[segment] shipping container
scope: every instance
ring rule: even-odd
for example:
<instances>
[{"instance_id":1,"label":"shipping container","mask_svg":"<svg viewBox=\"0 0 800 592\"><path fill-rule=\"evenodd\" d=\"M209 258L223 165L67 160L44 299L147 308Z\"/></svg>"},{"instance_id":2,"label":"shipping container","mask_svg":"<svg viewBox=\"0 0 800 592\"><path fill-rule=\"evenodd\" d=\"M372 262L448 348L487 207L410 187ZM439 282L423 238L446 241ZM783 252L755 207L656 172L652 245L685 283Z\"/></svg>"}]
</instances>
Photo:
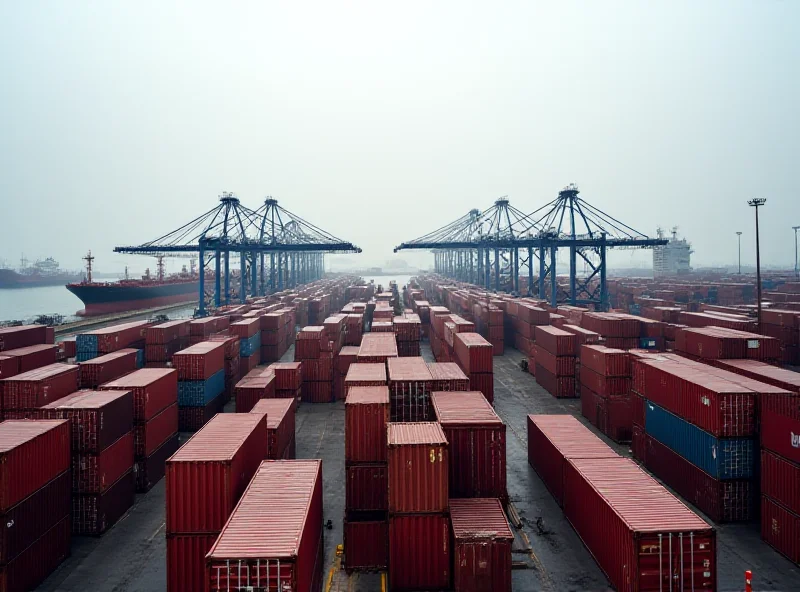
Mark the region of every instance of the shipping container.
<instances>
[{"instance_id":1,"label":"shipping container","mask_svg":"<svg viewBox=\"0 0 800 592\"><path fill-rule=\"evenodd\" d=\"M784 389L793 393L800 394L800 373L794 371L789 369L776 366L755 360L720 360L715 363L720 367L724 369L776 387Z\"/></svg>"},{"instance_id":2,"label":"shipping container","mask_svg":"<svg viewBox=\"0 0 800 592\"><path fill-rule=\"evenodd\" d=\"M512 588L511 574L512 564L512 547L514 536L507 521L502 505L498 499L478 498L474 499L450 499L450 513L454 543L453 547L454 561L453 579L455 592L510 592Z\"/></svg>"},{"instance_id":3,"label":"shipping container","mask_svg":"<svg viewBox=\"0 0 800 592\"><path fill-rule=\"evenodd\" d=\"M541 349L555 356L575 356L577 352L575 335L571 332L548 325L535 327L534 334L536 345Z\"/></svg>"},{"instance_id":4,"label":"shipping container","mask_svg":"<svg viewBox=\"0 0 800 592\"><path fill-rule=\"evenodd\" d=\"M387 443L386 432L389 419L389 387L383 386L361 387L355 386L349 388L345 405L345 462L387 462Z\"/></svg>"},{"instance_id":5,"label":"shipping container","mask_svg":"<svg viewBox=\"0 0 800 592\"><path fill-rule=\"evenodd\" d=\"M432 420L432 411L430 405L430 394L433 380L427 365L421 357L391 358L387 361L390 396L390 416L392 421L399 422L423 422Z\"/></svg>"},{"instance_id":6,"label":"shipping container","mask_svg":"<svg viewBox=\"0 0 800 592\"><path fill-rule=\"evenodd\" d=\"M134 460L132 432L129 431L99 453L72 453L72 469L73 493L99 494L104 492L124 474L132 469Z\"/></svg>"},{"instance_id":7,"label":"shipping container","mask_svg":"<svg viewBox=\"0 0 800 592\"><path fill-rule=\"evenodd\" d=\"M70 468L70 423L64 420L36 421L25 421L7 420L0 423L0 512L5 512L35 492Z\"/></svg>"},{"instance_id":8,"label":"shipping container","mask_svg":"<svg viewBox=\"0 0 800 592\"><path fill-rule=\"evenodd\" d=\"M267 459L273 460L290 459L295 459L295 427L296 417L294 400L289 399L274 399L260 399L251 410L250 413L266 414L268 441Z\"/></svg>"},{"instance_id":9,"label":"shipping container","mask_svg":"<svg viewBox=\"0 0 800 592\"><path fill-rule=\"evenodd\" d=\"M564 466L564 513L601 569L616 589L637 592L675 590L717 590L716 531L700 518L630 460L617 458L572 458Z\"/></svg>"},{"instance_id":10,"label":"shipping container","mask_svg":"<svg viewBox=\"0 0 800 592\"><path fill-rule=\"evenodd\" d=\"M576 391L576 382L574 376L557 376L550 372L538 363L535 363L535 374L536 382L556 398L575 398L578 394Z\"/></svg>"},{"instance_id":11,"label":"shipping container","mask_svg":"<svg viewBox=\"0 0 800 592\"><path fill-rule=\"evenodd\" d=\"M206 572L205 557L217 539L219 532L210 534L167 534L166 538L167 546L167 592L197 592L205 589L206 581Z\"/></svg>"},{"instance_id":12,"label":"shipping container","mask_svg":"<svg viewBox=\"0 0 800 592\"><path fill-rule=\"evenodd\" d=\"M207 380L224 369L224 343L218 342L200 342L174 354L172 360L174 366L178 373L178 380L184 381Z\"/></svg>"},{"instance_id":13,"label":"shipping container","mask_svg":"<svg viewBox=\"0 0 800 592\"><path fill-rule=\"evenodd\" d=\"M577 358L573 356L557 356L538 346L537 344L535 352L535 362L543 367L550 373L559 377L565 376L574 377L576 373L576 366Z\"/></svg>"},{"instance_id":14,"label":"shipping container","mask_svg":"<svg viewBox=\"0 0 800 592\"><path fill-rule=\"evenodd\" d=\"M56 401L38 410L33 417L40 419L63 419L70 420L72 453L100 453L130 431L133 425L133 394L129 391L95 391L87 390L74 393Z\"/></svg>"},{"instance_id":15,"label":"shipping container","mask_svg":"<svg viewBox=\"0 0 800 592\"><path fill-rule=\"evenodd\" d=\"M100 356L79 364L80 368L80 380L81 388L96 388L100 385L124 375L137 370L137 349L123 349Z\"/></svg>"},{"instance_id":16,"label":"shipping container","mask_svg":"<svg viewBox=\"0 0 800 592\"><path fill-rule=\"evenodd\" d=\"M170 405L177 403L178 381L178 373L175 369L148 368L139 370L101 385L98 390L129 390L133 392L134 402L134 421L139 422L147 422Z\"/></svg>"},{"instance_id":17,"label":"shipping container","mask_svg":"<svg viewBox=\"0 0 800 592\"><path fill-rule=\"evenodd\" d=\"M217 414L167 461L166 472L166 533L208 533L219 532L266 454L267 448L266 422L256 414Z\"/></svg>"},{"instance_id":18,"label":"shipping container","mask_svg":"<svg viewBox=\"0 0 800 592\"><path fill-rule=\"evenodd\" d=\"M206 590L210 592L226 592L231 589L258 588L304 592L318 592L322 584L323 556L322 534L323 522L322 462L318 460L263 461L206 558Z\"/></svg>"},{"instance_id":19,"label":"shipping container","mask_svg":"<svg viewBox=\"0 0 800 592\"><path fill-rule=\"evenodd\" d=\"M780 553L796 564L800 565L800 515L793 513L766 495L761 496L761 538Z\"/></svg>"},{"instance_id":20,"label":"shipping container","mask_svg":"<svg viewBox=\"0 0 800 592\"><path fill-rule=\"evenodd\" d=\"M145 338L146 344L167 344L183 338L188 338L189 334L189 326L190 320L179 320L169 321L145 328Z\"/></svg>"},{"instance_id":21,"label":"shipping container","mask_svg":"<svg viewBox=\"0 0 800 592\"><path fill-rule=\"evenodd\" d=\"M392 592L411 592L427 590L434 591L450 589L451 582L452 558L450 535L450 521L448 515L436 514L405 514L391 516L389 520L389 585Z\"/></svg>"},{"instance_id":22,"label":"shipping container","mask_svg":"<svg viewBox=\"0 0 800 592\"><path fill-rule=\"evenodd\" d=\"M630 354L622 350L611 348L599 345L583 345L580 352L581 366L588 368L601 375L608 377L630 377L632 374Z\"/></svg>"},{"instance_id":23,"label":"shipping container","mask_svg":"<svg viewBox=\"0 0 800 592\"><path fill-rule=\"evenodd\" d=\"M296 390L302 387L302 366L301 362L276 362L269 365L268 369L273 371L276 377L276 390Z\"/></svg>"},{"instance_id":24,"label":"shipping container","mask_svg":"<svg viewBox=\"0 0 800 592\"><path fill-rule=\"evenodd\" d=\"M394 333L364 333L357 358L359 363L385 363L387 359L398 357L396 337Z\"/></svg>"},{"instance_id":25,"label":"shipping container","mask_svg":"<svg viewBox=\"0 0 800 592\"><path fill-rule=\"evenodd\" d=\"M349 519L346 515L343 525L343 537L344 549L343 566L348 572L357 571L374 571L386 569L388 564L389 542L389 523L385 512L381 512Z\"/></svg>"},{"instance_id":26,"label":"shipping container","mask_svg":"<svg viewBox=\"0 0 800 592\"><path fill-rule=\"evenodd\" d=\"M162 411L148 422L144 423L138 423L133 426L134 448L135 458L139 459L144 458L149 456L165 442L178 432L178 408L177 404L173 404Z\"/></svg>"},{"instance_id":27,"label":"shipping container","mask_svg":"<svg viewBox=\"0 0 800 592\"><path fill-rule=\"evenodd\" d=\"M225 390L225 378L223 370L219 370L209 378L204 380L178 380L178 397L177 401L180 406L187 407L203 407L212 401Z\"/></svg>"},{"instance_id":28,"label":"shipping container","mask_svg":"<svg viewBox=\"0 0 800 592\"><path fill-rule=\"evenodd\" d=\"M389 511L395 513L447 512L449 494L448 485L448 442L439 423L389 423L387 429L389 484Z\"/></svg>"},{"instance_id":29,"label":"shipping container","mask_svg":"<svg viewBox=\"0 0 800 592\"><path fill-rule=\"evenodd\" d=\"M631 389L632 382L630 377L613 377L605 376L596 372L587 366L581 365L580 370L580 383L586 386L595 393L603 397L622 396L627 396Z\"/></svg>"},{"instance_id":30,"label":"shipping container","mask_svg":"<svg viewBox=\"0 0 800 592\"><path fill-rule=\"evenodd\" d=\"M795 514L800 514L800 466L768 450L761 450L760 474L761 482L761 493L768 496Z\"/></svg>"},{"instance_id":31,"label":"shipping container","mask_svg":"<svg viewBox=\"0 0 800 592\"><path fill-rule=\"evenodd\" d=\"M7 592L24 592L33 590L51 574L70 554L71 533L70 518L66 517L59 522L21 553L7 565L0 565L0 590Z\"/></svg>"},{"instance_id":32,"label":"shipping container","mask_svg":"<svg viewBox=\"0 0 800 592\"><path fill-rule=\"evenodd\" d=\"M800 394L787 394L769 394L760 396L761 424L761 445L765 448L774 452L795 463L800 463Z\"/></svg>"},{"instance_id":33,"label":"shipping container","mask_svg":"<svg viewBox=\"0 0 800 592\"><path fill-rule=\"evenodd\" d=\"M237 413L244 413L249 412L258 401L262 399L271 399L275 397L275 374L266 373L256 377L245 377L236 384L234 391Z\"/></svg>"},{"instance_id":34,"label":"shipping container","mask_svg":"<svg viewBox=\"0 0 800 592\"><path fill-rule=\"evenodd\" d=\"M146 329L151 324L147 321L132 321L130 322L117 324L86 332L77 336L77 347L79 353L94 352L98 354L109 353L130 347L136 347L139 343L144 344L146 335Z\"/></svg>"},{"instance_id":35,"label":"shipping container","mask_svg":"<svg viewBox=\"0 0 800 592\"><path fill-rule=\"evenodd\" d=\"M644 453L645 465L651 472L684 499L695 506L716 523L748 521L755 518L757 490L752 481L745 479L720 480L712 477L672 450L651 436L644 434L644 440L646 449Z\"/></svg>"},{"instance_id":36,"label":"shipping container","mask_svg":"<svg viewBox=\"0 0 800 592\"><path fill-rule=\"evenodd\" d=\"M124 515L133 504L135 495L135 482L134 471L130 469L114 483L101 493L89 494L74 494L72 501L72 529L74 535L99 535L104 533Z\"/></svg>"},{"instance_id":37,"label":"shipping container","mask_svg":"<svg viewBox=\"0 0 800 592\"><path fill-rule=\"evenodd\" d=\"M580 394L582 415L586 418L604 434L617 443L630 442L632 426L631 403L630 398L626 396L610 397L602 397L582 384Z\"/></svg>"},{"instance_id":38,"label":"shipping container","mask_svg":"<svg viewBox=\"0 0 800 592\"><path fill-rule=\"evenodd\" d=\"M195 432L199 430L218 413L222 412L226 401L226 394L223 393L203 407L178 407L178 416L179 432Z\"/></svg>"},{"instance_id":39,"label":"shipping container","mask_svg":"<svg viewBox=\"0 0 800 592\"><path fill-rule=\"evenodd\" d=\"M47 344L47 328L43 325L20 325L22 326L6 327L0 328L0 351L12 350L39 344Z\"/></svg>"},{"instance_id":40,"label":"shipping container","mask_svg":"<svg viewBox=\"0 0 800 592\"><path fill-rule=\"evenodd\" d=\"M355 464L346 468L345 500L345 507L348 512L385 511L389 510L388 501L388 471L386 463L376 463L374 464Z\"/></svg>"},{"instance_id":41,"label":"shipping container","mask_svg":"<svg viewBox=\"0 0 800 592\"><path fill-rule=\"evenodd\" d=\"M428 363L428 368L431 374L433 381L431 388L432 391L466 391L470 390L470 384L469 379L455 362L443 362L441 363Z\"/></svg>"},{"instance_id":42,"label":"shipping container","mask_svg":"<svg viewBox=\"0 0 800 592\"><path fill-rule=\"evenodd\" d=\"M149 490L164 477L166 460L174 454L179 449L179 437L177 433L172 436L150 455L144 458L136 459L134 463L134 472L136 483L136 491L140 493L145 493Z\"/></svg>"},{"instance_id":43,"label":"shipping container","mask_svg":"<svg viewBox=\"0 0 800 592\"><path fill-rule=\"evenodd\" d=\"M58 523L71 515L71 478L69 471L65 471L12 507L0 513L0 565L6 565Z\"/></svg>"},{"instance_id":44,"label":"shipping container","mask_svg":"<svg viewBox=\"0 0 800 592\"><path fill-rule=\"evenodd\" d=\"M749 479L755 476L754 469L754 441L749 438L717 438L664 409L650 401L646 401L646 433L680 455L715 479Z\"/></svg>"},{"instance_id":45,"label":"shipping container","mask_svg":"<svg viewBox=\"0 0 800 592\"><path fill-rule=\"evenodd\" d=\"M480 373L493 373L493 352L492 345L478 333L458 333L454 338L453 349L458 362L465 374Z\"/></svg>"},{"instance_id":46,"label":"shipping container","mask_svg":"<svg viewBox=\"0 0 800 592\"><path fill-rule=\"evenodd\" d=\"M350 365L345 380L345 388L349 390L350 387L357 386L383 386L387 385L386 363L355 363Z\"/></svg>"},{"instance_id":47,"label":"shipping container","mask_svg":"<svg viewBox=\"0 0 800 592\"><path fill-rule=\"evenodd\" d=\"M506 426L480 392L436 392L431 396L436 419L440 424L449 445L449 494L451 498L489 497L507 500L506 475Z\"/></svg>"},{"instance_id":48,"label":"shipping container","mask_svg":"<svg viewBox=\"0 0 800 592\"><path fill-rule=\"evenodd\" d=\"M2 409L7 410L18 410L33 409L46 405L78 390L80 374L79 367L61 363L57 363L38 368L3 380L0 384L0 391L2 395Z\"/></svg>"},{"instance_id":49,"label":"shipping container","mask_svg":"<svg viewBox=\"0 0 800 592\"><path fill-rule=\"evenodd\" d=\"M7 358L11 358L14 365L16 366L8 376L14 375L52 364L56 363L58 350L58 346L53 344L39 344L11 350L2 350L2 355ZM5 378L7 374L3 373L0 376Z\"/></svg>"}]
</instances>

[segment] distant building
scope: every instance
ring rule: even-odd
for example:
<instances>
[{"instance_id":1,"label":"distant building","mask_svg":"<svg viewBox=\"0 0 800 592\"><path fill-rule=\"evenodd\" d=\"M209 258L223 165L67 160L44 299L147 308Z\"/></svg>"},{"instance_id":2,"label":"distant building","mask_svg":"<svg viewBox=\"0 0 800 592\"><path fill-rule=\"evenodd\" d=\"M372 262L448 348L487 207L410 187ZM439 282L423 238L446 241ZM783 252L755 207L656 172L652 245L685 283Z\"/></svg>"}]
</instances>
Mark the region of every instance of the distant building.
<instances>
[{"instance_id":1,"label":"distant building","mask_svg":"<svg viewBox=\"0 0 800 592\"><path fill-rule=\"evenodd\" d=\"M653 247L653 269L654 277L660 277L686 274L690 273L692 269L690 265L690 256L693 252L691 245L686 239L677 239L677 227L672 228L672 236L666 245L661 245ZM659 240L665 238L663 229L658 228L657 232Z\"/></svg>"}]
</instances>

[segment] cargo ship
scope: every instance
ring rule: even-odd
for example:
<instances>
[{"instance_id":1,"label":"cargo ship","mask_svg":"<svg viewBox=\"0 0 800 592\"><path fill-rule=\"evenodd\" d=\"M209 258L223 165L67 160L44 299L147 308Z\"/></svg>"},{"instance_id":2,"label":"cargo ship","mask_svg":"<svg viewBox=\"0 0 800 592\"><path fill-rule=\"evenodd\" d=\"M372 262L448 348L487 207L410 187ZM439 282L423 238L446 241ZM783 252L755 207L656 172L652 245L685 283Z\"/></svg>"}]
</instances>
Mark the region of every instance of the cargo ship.
<instances>
[{"instance_id":1,"label":"cargo ship","mask_svg":"<svg viewBox=\"0 0 800 592\"><path fill-rule=\"evenodd\" d=\"M199 277L194 271L190 272L184 267L181 273L168 276L164 274L163 261L159 257L158 272L157 276L151 276L149 268L140 279L122 279L116 282L92 282L91 265L93 258L90 253L84 258L87 262L87 275L84 281L67 284L66 288L84 302L85 308L75 313L79 316L93 316L159 307L174 304L188 303L198 298L199 284Z\"/></svg>"},{"instance_id":2,"label":"cargo ship","mask_svg":"<svg viewBox=\"0 0 800 592\"><path fill-rule=\"evenodd\" d=\"M32 265L28 266L23 256L19 269L12 269L6 267L0 268L0 289L15 289L63 285L67 283L78 281L82 278L82 274L78 272L63 271L58 262L51 257L42 260L38 260Z\"/></svg>"}]
</instances>

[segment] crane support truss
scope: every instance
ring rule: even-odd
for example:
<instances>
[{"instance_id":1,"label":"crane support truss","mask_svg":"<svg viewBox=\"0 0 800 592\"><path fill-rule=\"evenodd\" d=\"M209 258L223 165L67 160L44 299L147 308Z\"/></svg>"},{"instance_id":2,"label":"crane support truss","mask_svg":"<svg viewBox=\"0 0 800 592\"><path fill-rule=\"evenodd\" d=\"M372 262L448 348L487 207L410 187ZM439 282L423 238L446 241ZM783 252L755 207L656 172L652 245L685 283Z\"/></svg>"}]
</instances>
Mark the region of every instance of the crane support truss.
<instances>
[{"instance_id":1,"label":"crane support truss","mask_svg":"<svg viewBox=\"0 0 800 592\"><path fill-rule=\"evenodd\" d=\"M230 255L239 256L238 293L241 303L245 302L248 293L252 296L263 296L321 278L324 273L324 253L360 253L361 249L355 245L332 235L278 205L278 201L268 196L260 208L252 210L242 205L237 197L229 193L223 193L217 206L170 233L142 245L115 247L114 252L158 256L199 256L199 298L198 315L205 316L207 296L212 296L215 307L231 303ZM213 265L214 286L211 295L206 293L207 270Z\"/></svg>"},{"instance_id":2,"label":"crane support truss","mask_svg":"<svg viewBox=\"0 0 800 592\"><path fill-rule=\"evenodd\" d=\"M527 215L510 205L507 197L500 198L486 211L473 210L450 224L412 241L400 244L394 250L420 249L433 250L436 271L457 280L481 285L485 288L520 294L521 272L527 272L526 294L548 300L554 307L559 303L592 305L604 311L608 304L606 269L607 250L614 248L646 248L666 244L666 240L650 238L583 200L576 185L569 185L559 192L558 197ZM558 284L556 257L559 248L569 252L569 276L566 288ZM577 274L580 261L586 271L581 275Z\"/></svg>"}]
</instances>

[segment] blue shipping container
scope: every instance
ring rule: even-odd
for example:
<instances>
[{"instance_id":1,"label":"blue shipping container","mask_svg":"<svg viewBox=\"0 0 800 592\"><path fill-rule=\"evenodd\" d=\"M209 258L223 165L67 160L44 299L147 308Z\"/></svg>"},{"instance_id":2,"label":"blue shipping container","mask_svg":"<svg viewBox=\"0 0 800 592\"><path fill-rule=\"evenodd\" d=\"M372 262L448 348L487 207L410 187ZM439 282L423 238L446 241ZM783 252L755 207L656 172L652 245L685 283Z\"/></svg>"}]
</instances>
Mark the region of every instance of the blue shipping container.
<instances>
[{"instance_id":1,"label":"blue shipping container","mask_svg":"<svg viewBox=\"0 0 800 592\"><path fill-rule=\"evenodd\" d=\"M183 381L178 381L178 405L185 407L202 407L208 404L223 392L225 388L225 383L224 370L220 370L207 380Z\"/></svg>"},{"instance_id":2,"label":"blue shipping container","mask_svg":"<svg viewBox=\"0 0 800 592\"><path fill-rule=\"evenodd\" d=\"M261 333L259 332L252 337L245 339L240 339L240 356L245 357L249 357L257 353L260 354L261 340Z\"/></svg>"},{"instance_id":3,"label":"blue shipping container","mask_svg":"<svg viewBox=\"0 0 800 592\"><path fill-rule=\"evenodd\" d=\"M139 368L143 368L145 365L145 353L143 349L137 349L136 358L136 367Z\"/></svg>"},{"instance_id":4,"label":"blue shipping container","mask_svg":"<svg viewBox=\"0 0 800 592\"><path fill-rule=\"evenodd\" d=\"M79 334L76 338L76 351L78 354L83 353L94 353L96 358L96 353L98 349L98 340L96 335L86 334Z\"/></svg>"},{"instance_id":5,"label":"blue shipping container","mask_svg":"<svg viewBox=\"0 0 800 592\"><path fill-rule=\"evenodd\" d=\"M98 351L88 351L84 352L78 351L76 354L76 362L81 363L79 362L84 362L95 358L99 356Z\"/></svg>"},{"instance_id":6,"label":"blue shipping container","mask_svg":"<svg viewBox=\"0 0 800 592\"><path fill-rule=\"evenodd\" d=\"M645 432L711 476L716 479L745 479L752 478L754 474L754 457L753 440L746 438L717 438L649 401L645 401L646 423Z\"/></svg>"}]
</instances>

